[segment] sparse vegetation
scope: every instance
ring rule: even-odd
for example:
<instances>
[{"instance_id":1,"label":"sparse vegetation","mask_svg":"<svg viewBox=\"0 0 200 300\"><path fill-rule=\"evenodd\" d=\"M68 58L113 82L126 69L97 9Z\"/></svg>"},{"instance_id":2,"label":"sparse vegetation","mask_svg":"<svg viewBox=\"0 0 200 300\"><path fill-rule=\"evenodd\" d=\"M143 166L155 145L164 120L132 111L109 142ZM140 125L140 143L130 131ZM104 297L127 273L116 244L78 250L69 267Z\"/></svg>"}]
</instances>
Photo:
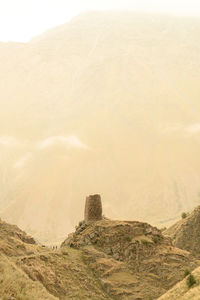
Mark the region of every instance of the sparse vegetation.
<instances>
[{"instance_id":1,"label":"sparse vegetation","mask_svg":"<svg viewBox=\"0 0 200 300\"><path fill-rule=\"evenodd\" d=\"M126 236L126 241L129 242L131 241L131 237L130 236Z\"/></svg>"},{"instance_id":2,"label":"sparse vegetation","mask_svg":"<svg viewBox=\"0 0 200 300\"><path fill-rule=\"evenodd\" d=\"M123 292L124 297L120 300L126 300L129 295L134 298L140 296L140 299L153 299L161 295L160 287L170 287L178 281L183 279L183 269L185 268L184 288L188 291L199 279L194 272L192 276L189 270L199 264L193 257L186 252L172 246L169 238L161 234L160 230L145 223L120 221L104 219L97 222L91 222L86 226L81 222L76 227L76 231L68 236L56 253L51 248L38 246L31 238L15 226L0 221L0 240L1 244L0 255L0 295L7 295L1 300L10 300L14 292L16 300L41 299L45 300L62 299L63 295L75 300L82 299L89 299L110 300ZM153 274L159 274L153 278L149 284L149 276ZM159 267L163 263L168 267L163 269ZM105 284L108 288L108 292L103 291ZM197 284L192 291L199 286ZM57 280L59 272L59 280ZM135 287L137 282L137 290Z\"/></svg>"},{"instance_id":3,"label":"sparse vegetation","mask_svg":"<svg viewBox=\"0 0 200 300\"><path fill-rule=\"evenodd\" d=\"M158 241L158 237L154 236L153 235L152 239L155 244L157 244L159 240Z\"/></svg>"},{"instance_id":4,"label":"sparse vegetation","mask_svg":"<svg viewBox=\"0 0 200 300\"><path fill-rule=\"evenodd\" d=\"M184 276L185 277L186 277L190 274L191 274L189 270L187 269L185 269Z\"/></svg>"},{"instance_id":5,"label":"sparse vegetation","mask_svg":"<svg viewBox=\"0 0 200 300\"><path fill-rule=\"evenodd\" d=\"M159 298L157 299L160 300L199 300L200 298L200 283L199 285L200 279L200 267L199 267L191 273L188 268L189 273L185 279L178 283L171 289L166 293ZM190 274L194 278L191 280ZM197 282L195 283L194 284L194 279ZM187 281L189 283L189 287L187 283ZM191 284L192 282L192 286Z\"/></svg>"},{"instance_id":6,"label":"sparse vegetation","mask_svg":"<svg viewBox=\"0 0 200 300\"><path fill-rule=\"evenodd\" d=\"M141 242L142 244L147 246L149 243L149 241L144 239L142 239Z\"/></svg>"},{"instance_id":7,"label":"sparse vegetation","mask_svg":"<svg viewBox=\"0 0 200 300\"><path fill-rule=\"evenodd\" d=\"M184 250L188 251L193 255L199 258L200 258L200 251L199 253L200 245L200 236L199 232L200 222L200 206L198 206L192 212L188 213L186 218L181 220L176 223L170 227L164 233L173 239L173 245ZM183 215L183 219L186 216L184 215Z\"/></svg>"},{"instance_id":8,"label":"sparse vegetation","mask_svg":"<svg viewBox=\"0 0 200 300\"><path fill-rule=\"evenodd\" d=\"M187 217L187 213L183 212L181 215L182 219L185 219Z\"/></svg>"},{"instance_id":9,"label":"sparse vegetation","mask_svg":"<svg viewBox=\"0 0 200 300\"><path fill-rule=\"evenodd\" d=\"M187 283L188 288L190 288L196 284L196 280L194 276L191 274L189 274L186 280L186 285Z\"/></svg>"},{"instance_id":10,"label":"sparse vegetation","mask_svg":"<svg viewBox=\"0 0 200 300\"><path fill-rule=\"evenodd\" d=\"M175 233L172 237L173 241L174 240L176 239L176 235Z\"/></svg>"},{"instance_id":11,"label":"sparse vegetation","mask_svg":"<svg viewBox=\"0 0 200 300\"><path fill-rule=\"evenodd\" d=\"M1 265L0 280L0 297L3 296L2 300L8 300L12 299L21 300L36 300L40 299L47 300L58 300L58 298L48 293L48 292L42 284L37 281L32 281L29 277L10 261L7 258L0 254ZM15 296L13 299L13 295Z\"/></svg>"}]
</instances>

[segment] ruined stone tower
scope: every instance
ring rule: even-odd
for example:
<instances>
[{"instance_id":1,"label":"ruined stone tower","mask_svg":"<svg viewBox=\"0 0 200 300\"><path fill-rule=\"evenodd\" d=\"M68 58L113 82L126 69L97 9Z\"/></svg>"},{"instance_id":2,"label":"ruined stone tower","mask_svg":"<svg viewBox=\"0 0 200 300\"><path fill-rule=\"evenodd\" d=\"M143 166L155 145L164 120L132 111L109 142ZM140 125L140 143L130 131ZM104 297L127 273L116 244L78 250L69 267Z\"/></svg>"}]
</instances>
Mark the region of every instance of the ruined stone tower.
<instances>
[{"instance_id":1,"label":"ruined stone tower","mask_svg":"<svg viewBox=\"0 0 200 300\"><path fill-rule=\"evenodd\" d=\"M85 208L84 219L86 222L90 221L94 221L101 220L102 218L102 206L101 199L100 195L96 194L95 195L91 195L87 197L86 198Z\"/></svg>"}]
</instances>

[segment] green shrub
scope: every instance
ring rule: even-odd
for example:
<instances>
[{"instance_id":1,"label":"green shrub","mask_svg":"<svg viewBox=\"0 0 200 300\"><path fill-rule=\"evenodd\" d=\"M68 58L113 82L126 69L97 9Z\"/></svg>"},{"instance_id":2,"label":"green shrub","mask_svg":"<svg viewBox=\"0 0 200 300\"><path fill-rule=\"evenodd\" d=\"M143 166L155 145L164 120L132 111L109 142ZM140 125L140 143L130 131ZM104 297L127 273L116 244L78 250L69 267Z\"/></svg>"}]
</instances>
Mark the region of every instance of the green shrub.
<instances>
[{"instance_id":1,"label":"green shrub","mask_svg":"<svg viewBox=\"0 0 200 300\"><path fill-rule=\"evenodd\" d=\"M149 241L144 239L142 239L141 242L143 245L148 245L149 243Z\"/></svg>"},{"instance_id":2,"label":"green shrub","mask_svg":"<svg viewBox=\"0 0 200 300\"><path fill-rule=\"evenodd\" d=\"M129 242L131 241L131 237L130 236L126 236L126 241Z\"/></svg>"},{"instance_id":3,"label":"green shrub","mask_svg":"<svg viewBox=\"0 0 200 300\"><path fill-rule=\"evenodd\" d=\"M191 274L189 270L187 269L185 269L184 273L184 277L186 277L190 274Z\"/></svg>"},{"instance_id":4,"label":"green shrub","mask_svg":"<svg viewBox=\"0 0 200 300\"><path fill-rule=\"evenodd\" d=\"M152 239L155 244L159 243L158 242L158 237L154 236L153 235Z\"/></svg>"},{"instance_id":5,"label":"green shrub","mask_svg":"<svg viewBox=\"0 0 200 300\"><path fill-rule=\"evenodd\" d=\"M187 213L183 212L181 216L183 220L184 219L187 217Z\"/></svg>"},{"instance_id":6,"label":"green shrub","mask_svg":"<svg viewBox=\"0 0 200 300\"><path fill-rule=\"evenodd\" d=\"M188 288L191 288L195 283L196 285L196 281L193 275L191 274L189 274L186 280L186 285L187 283Z\"/></svg>"}]
</instances>

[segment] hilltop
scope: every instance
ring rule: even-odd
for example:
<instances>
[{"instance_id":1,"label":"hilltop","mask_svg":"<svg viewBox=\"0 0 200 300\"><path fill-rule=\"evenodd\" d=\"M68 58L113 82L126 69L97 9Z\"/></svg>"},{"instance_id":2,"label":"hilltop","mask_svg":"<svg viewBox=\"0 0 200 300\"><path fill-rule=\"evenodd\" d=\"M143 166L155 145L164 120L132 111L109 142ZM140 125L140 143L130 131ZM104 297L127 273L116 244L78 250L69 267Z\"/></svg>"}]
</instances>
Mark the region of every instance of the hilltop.
<instances>
[{"instance_id":1,"label":"hilltop","mask_svg":"<svg viewBox=\"0 0 200 300\"><path fill-rule=\"evenodd\" d=\"M189 252L173 247L170 239L163 236L160 230L146 223L130 221L118 221L103 219L104 220L88 223L82 222L76 227L76 231L72 234L62 243L61 248L70 247L78 250L82 252L83 258L89 267L101 283L105 290L115 299L143 299L156 298L162 294L183 278L185 268L194 269L199 263L193 259Z\"/></svg>"}]
</instances>

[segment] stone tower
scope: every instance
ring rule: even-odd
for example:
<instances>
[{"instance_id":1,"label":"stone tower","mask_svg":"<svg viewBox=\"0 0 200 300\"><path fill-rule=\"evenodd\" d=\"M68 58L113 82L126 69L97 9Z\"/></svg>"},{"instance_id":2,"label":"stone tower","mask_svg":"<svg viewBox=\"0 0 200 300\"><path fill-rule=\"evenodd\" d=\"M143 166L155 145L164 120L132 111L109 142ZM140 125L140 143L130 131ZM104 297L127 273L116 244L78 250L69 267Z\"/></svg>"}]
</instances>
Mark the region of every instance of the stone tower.
<instances>
[{"instance_id":1,"label":"stone tower","mask_svg":"<svg viewBox=\"0 0 200 300\"><path fill-rule=\"evenodd\" d=\"M91 195L87 197L86 198L85 208L84 219L86 222L90 221L94 221L101 220L102 218L102 206L101 199L100 195L96 194L95 195Z\"/></svg>"}]
</instances>

